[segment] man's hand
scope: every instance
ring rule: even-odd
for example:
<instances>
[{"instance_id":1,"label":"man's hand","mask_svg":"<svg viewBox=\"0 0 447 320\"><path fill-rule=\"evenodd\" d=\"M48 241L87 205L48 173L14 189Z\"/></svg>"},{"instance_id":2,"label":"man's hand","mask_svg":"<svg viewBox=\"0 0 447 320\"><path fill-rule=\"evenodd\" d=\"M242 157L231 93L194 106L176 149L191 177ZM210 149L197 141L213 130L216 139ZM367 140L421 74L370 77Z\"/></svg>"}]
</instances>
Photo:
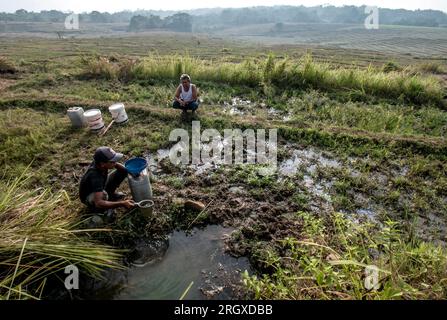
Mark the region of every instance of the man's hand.
<instances>
[{"instance_id":1,"label":"man's hand","mask_svg":"<svg viewBox=\"0 0 447 320\"><path fill-rule=\"evenodd\" d=\"M115 169L120 170L118 171L123 171L127 172L127 170L124 165L121 165L123 164L117 162L115 165Z\"/></svg>"},{"instance_id":2,"label":"man's hand","mask_svg":"<svg viewBox=\"0 0 447 320\"><path fill-rule=\"evenodd\" d=\"M136 206L135 202L132 200L125 200L121 202L121 206L125 207L126 209L130 209Z\"/></svg>"}]
</instances>

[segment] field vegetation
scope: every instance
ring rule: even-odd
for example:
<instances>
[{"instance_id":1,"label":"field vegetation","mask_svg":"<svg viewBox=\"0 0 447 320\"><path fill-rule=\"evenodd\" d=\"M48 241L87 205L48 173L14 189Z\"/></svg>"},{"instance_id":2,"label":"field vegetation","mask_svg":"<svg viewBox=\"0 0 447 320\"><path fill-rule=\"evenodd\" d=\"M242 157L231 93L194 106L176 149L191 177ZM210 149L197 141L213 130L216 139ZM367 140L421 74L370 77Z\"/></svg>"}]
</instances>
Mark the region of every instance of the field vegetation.
<instances>
[{"instance_id":1,"label":"field vegetation","mask_svg":"<svg viewBox=\"0 0 447 320\"><path fill-rule=\"evenodd\" d=\"M99 276L104 269L120 267L123 262L117 249L130 249L139 233L154 237L165 235L176 228L188 228L222 222L235 228L227 242L228 250L232 255L249 257L256 274L244 274L245 297L264 299L445 299L447 293L446 270L447 159L446 64L439 60L412 58L407 55L369 59L369 52L347 52L318 49L312 55L301 47L255 46L208 39L211 50L173 41L176 35L166 34L153 43L154 38L90 39L59 41L24 39L12 47L13 39L5 40L9 45L1 49L0 65L14 65L14 76L0 74L0 230L0 298L46 298L52 289L61 285L57 279L67 264L75 264L91 276ZM201 106L198 115L202 129L249 128L277 128L279 137L278 171L269 176L261 175L258 165L219 167L199 173L193 168L175 167L161 160L156 164L162 175L153 174L153 187L159 219L135 228L137 221L120 211L118 224L107 224L96 232L88 226L89 217L77 201L78 183L97 145L109 145L129 156L154 156L173 144L167 140L173 128L192 129L190 120L185 121L170 106L179 74L189 72L200 91ZM65 111L70 107L101 108L106 123L112 121L106 107L118 101L124 102L130 119L128 125L114 126L104 137L71 127ZM187 197L210 205L202 216L176 206L174 199ZM370 264L379 268L379 288L375 290L364 288L365 268Z\"/></svg>"}]
</instances>

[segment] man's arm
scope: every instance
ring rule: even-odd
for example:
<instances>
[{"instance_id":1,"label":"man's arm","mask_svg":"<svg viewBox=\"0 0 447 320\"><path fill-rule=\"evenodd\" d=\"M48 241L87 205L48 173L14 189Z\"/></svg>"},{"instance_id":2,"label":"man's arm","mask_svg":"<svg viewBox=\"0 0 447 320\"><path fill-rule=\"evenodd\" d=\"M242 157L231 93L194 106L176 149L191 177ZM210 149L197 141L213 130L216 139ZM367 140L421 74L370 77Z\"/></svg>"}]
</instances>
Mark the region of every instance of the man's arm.
<instances>
[{"instance_id":1,"label":"man's arm","mask_svg":"<svg viewBox=\"0 0 447 320\"><path fill-rule=\"evenodd\" d=\"M115 165L115 169L119 170L117 171L127 172L127 170L124 165L121 165L123 164L117 162Z\"/></svg>"},{"instance_id":2,"label":"man's arm","mask_svg":"<svg viewBox=\"0 0 447 320\"><path fill-rule=\"evenodd\" d=\"M99 208L100 209L112 209L122 207L124 207L128 209L132 208L135 206L134 202L130 200L126 200L115 202L108 201L103 199L103 192L97 192L95 193L94 194L94 201L95 207Z\"/></svg>"},{"instance_id":3,"label":"man's arm","mask_svg":"<svg viewBox=\"0 0 447 320\"><path fill-rule=\"evenodd\" d=\"M186 104L185 103L184 101L180 99L181 89L181 88L179 85L178 87L175 94L175 101L176 101L182 105Z\"/></svg>"},{"instance_id":4,"label":"man's arm","mask_svg":"<svg viewBox=\"0 0 447 320\"><path fill-rule=\"evenodd\" d=\"M192 87L192 101L197 101L198 95L197 88L194 84Z\"/></svg>"}]
</instances>

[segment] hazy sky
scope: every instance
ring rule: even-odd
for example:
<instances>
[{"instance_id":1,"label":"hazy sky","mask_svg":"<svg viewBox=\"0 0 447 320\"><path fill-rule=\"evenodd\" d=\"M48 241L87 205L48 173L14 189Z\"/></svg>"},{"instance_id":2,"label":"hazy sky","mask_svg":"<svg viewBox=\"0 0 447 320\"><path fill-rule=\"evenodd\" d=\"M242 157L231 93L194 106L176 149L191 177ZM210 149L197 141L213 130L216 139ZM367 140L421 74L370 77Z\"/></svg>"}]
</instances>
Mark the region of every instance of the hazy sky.
<instances>
[{"instance_id":1,"label":"hazy sky","mask_svg":"<svg viewBox=\"0 0 447 320\"><path fill-rule=\"evenodd\" d=\"M342 0L327 0L323 1L301 0L297 0L293 1L289 0L168 0L158 1L136 0L34 0L0 0L0 11L13 12L18 9L22 8L31 11L36 11L52 9L67 11L82 12L95 10L113 12L125 10L148 9L183 10L198 8L227 7L246 7L262 5L302 5L309 6L329 3L333 5L340 6L345 4L356 5L373 5L381 7L390 8L423 9L438 9L447 12L447 0Z\"/></svg>"}]
</instances>

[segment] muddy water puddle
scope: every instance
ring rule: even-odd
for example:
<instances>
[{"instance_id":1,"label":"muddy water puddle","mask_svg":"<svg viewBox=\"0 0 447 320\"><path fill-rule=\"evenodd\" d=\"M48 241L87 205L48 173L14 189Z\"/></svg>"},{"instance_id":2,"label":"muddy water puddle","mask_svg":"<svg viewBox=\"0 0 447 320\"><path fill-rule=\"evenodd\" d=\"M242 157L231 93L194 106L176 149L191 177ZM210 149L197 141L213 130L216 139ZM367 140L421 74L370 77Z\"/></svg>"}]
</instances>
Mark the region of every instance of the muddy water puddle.
<instances>
[{"instance_id":1,"label":"muddy water puddle","mask_svg":"<svg viewBox=\"0 0 447 320\"><path fill-rule=\"evenodd\" d=\"M286 122L291 120L293 115L290 111L285 111L277 109L273 107L269 107L265 102L256 102L240 97L233 97L229 102L225 101L223 104L223 111L230 115L234 115L241 116L249 114L254 114L258 110L265 110L266 115L269 119L273 119L282 120Z\"/></svg>"},{"instance_id":2,"label":"muddy water puddle","mask_svg":"<svg viewBox=\"0 0 447 320\"><path fill-rule=\"evenodd\" d=\"M280 119L286 122L290 121L291 120L293 115L290 111L286 112L270 107L267 111L267 115L272 119Z\"/></svg>"},{"instance_id":3,"label":"muddy water puddle","mask_svg":"<svg viewBox=\"0 0 447 320\"><path fill-rule=\"evenodd\" d=\"M314 177L318 168L339 168L343 165L339 161L329 158L312 148L304 149L294 150L291 157L286 159L279 164L278 171L278 182L282 181L287 177L293 177L299 173L303 173L302 184L310 193L319 197L330 203L331 198L328 192L332 185L330 181L323 180L318 182Z\"/></svg>"},{"instance_id":4,"label":"muddy water puddle","mask_svg":"<svg viewBox=\"0 0 447 320\"><path fill-rule=\"evenodd\" d=\"M317 166L329 168L340 168L342 164L337 160L328 158L321 153L312 148L307 148L309 149L294 150L291 157L283 161L279 166L279 171L280 175L287 176L293 176L299 172L300 168L304 169L307 173L313 174L316 170Z\"/></svg>"},{"instance_id":5,"label":"muddy water puddle","mask_svg":"<svg viewBox=\"0 0 447 320\"><path fill-rule=\"evenodd\" d=\"M265 102L256 102L240 97L233 97L229 102L225 101L223 104L223 111L231 115L239 115L254 114L257 110L261 109L265 109L268 115L276 117L276 109L272 108L267 109L267 106ZM280 112L278 110L278 115Z\"/></svg>"},{"instance_id":6,"label":"muddy water puddle","mask_svg":"<svg viewBox=\"0 0 447 320\"><path fill-rule=\"evenodd\" d=\"M127 282L119 293L115 295L113 299L146 299L150 300L165 299L179 299L193 281L193 284L184 299L231 299L237 297L241 279L241 273L246 270L252 272L247 258L234 258L224 252L224 240L233 230L219 226L211 225L201 230L196 229L190 234L180 231L174 232L169 239L169 245L156 245L161 252L154 253L154 246L147 245L149 252L147 261L138 260L139 267L133 267L128 271ZM138 249L144 251L144 248Z\"/></svg>"},{"instance_id":7,"label":"muddy water puddle","mask_svg":"<svg viewBox=\"0 0 447 320\"><path fill-rule=\"evenodd\" d=\"M224 102L224 111L229 114L232 115L243 115L250 111L254 106L253 102L239 97L235 97L231 99L230 103L226 102Z\"/></svg>"}]
</instances>

